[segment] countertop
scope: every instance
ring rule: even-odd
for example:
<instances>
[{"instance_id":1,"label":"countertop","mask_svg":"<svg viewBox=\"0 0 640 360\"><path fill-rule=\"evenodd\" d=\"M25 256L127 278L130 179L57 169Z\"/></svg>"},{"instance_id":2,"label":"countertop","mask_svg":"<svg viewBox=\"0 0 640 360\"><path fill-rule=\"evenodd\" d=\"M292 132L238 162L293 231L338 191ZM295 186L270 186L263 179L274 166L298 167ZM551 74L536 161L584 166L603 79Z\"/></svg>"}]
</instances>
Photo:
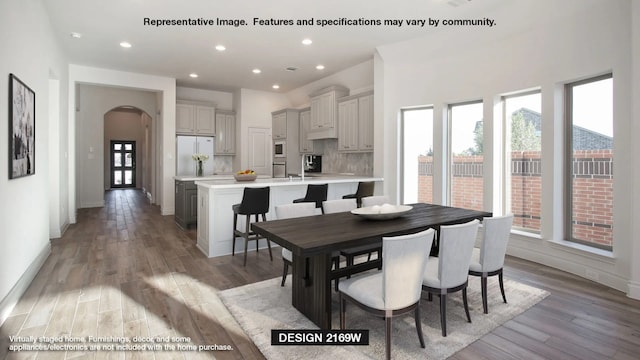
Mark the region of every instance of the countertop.
<instances>
[{"instance_id":1,"label":"countertop","mask_svg":"<svg viewBox=\"0 0 640 360\"><path fill-rule=\"evenodd\" d=\"M213 189L232 188L240 188L248 186L285 186L309 184L340 183L367 181L383 181L383 178L369 176L347 175L331 175L319 176L315 175L312 177L305 176L304 182L301 178L262 178L258 177L255 181L241 181L239 182L234 179L218 179L206 180L202 178L197 178L195 184L201 186Z\"/></svg>"}]
</instances>

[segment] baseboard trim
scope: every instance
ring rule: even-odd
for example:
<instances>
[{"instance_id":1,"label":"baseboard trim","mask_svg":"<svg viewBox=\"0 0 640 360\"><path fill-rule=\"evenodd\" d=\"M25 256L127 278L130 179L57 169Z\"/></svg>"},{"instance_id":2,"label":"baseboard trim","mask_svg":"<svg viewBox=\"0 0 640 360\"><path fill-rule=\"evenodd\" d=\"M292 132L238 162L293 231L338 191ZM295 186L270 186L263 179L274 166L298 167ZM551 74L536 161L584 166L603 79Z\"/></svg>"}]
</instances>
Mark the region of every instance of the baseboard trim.
<instances>
[{"instance_id":1,"label":"baseboard trim","mask_svg":"<svg viewBox=\"0 0 640 360\"><path fill-rule=\"evenodd\" d=\"M640 300L640 282L633 281L629 281L628 284L628 289L627 296L633 299L635 299Z\"/></svg>"},{"instance_id":2,"label":"baseboard trim","mask_svg":"<svg viewBox=\"0 0 640 360\"><path fill-rule=\"evenodd\" d=\"M0 327L8 317L37 274L47 259L51 252L51 245L49 241L47 244L30 265L10 291L0 303Z\"/></svg>"}]
</instances>

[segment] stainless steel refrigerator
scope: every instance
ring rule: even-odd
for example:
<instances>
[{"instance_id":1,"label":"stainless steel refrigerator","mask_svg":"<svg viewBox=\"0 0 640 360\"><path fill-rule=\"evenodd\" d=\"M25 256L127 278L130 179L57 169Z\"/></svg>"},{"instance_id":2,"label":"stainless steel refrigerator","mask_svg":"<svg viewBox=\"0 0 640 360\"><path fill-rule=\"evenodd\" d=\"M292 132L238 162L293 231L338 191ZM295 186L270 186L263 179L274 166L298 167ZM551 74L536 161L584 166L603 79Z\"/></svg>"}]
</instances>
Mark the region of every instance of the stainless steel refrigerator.
<instances>
[{"instance_id":1,"label":"stainless steel refrigerator","mask_svg":"<svg viewBox=\"0 0 640 360\"><path fill-rule=\"evenodd\" d=\"M198 136L176 136L176 176L196 176L196 162L192 157L193 154L205 154L209 156L209 159L203 163L203 175L213 175L214 171L214 137Z\"/></svg>"}]
</instances>

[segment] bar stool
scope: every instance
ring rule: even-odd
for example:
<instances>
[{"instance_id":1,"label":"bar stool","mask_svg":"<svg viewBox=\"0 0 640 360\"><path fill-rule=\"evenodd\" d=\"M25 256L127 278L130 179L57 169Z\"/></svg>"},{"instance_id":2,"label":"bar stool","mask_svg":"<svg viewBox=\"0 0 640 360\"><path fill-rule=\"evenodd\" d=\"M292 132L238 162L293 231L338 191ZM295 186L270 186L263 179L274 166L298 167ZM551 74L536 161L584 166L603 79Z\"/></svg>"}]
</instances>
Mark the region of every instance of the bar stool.
<instances>
[{"instance_id":1,"label":"bar stool","mask_svg":"<svg viewBox=\"0 0 640 360\"><path fill-rule=\"evenodd\" d=\"M356 193L352 194L344 195L342 198L344 199L355 198L357 202L357 206L361 208L361 201L362 197L372 196L374 192L374 188L375 184L374 182L359 182Z\"/></svg>"},{"instance_id":2,"label":"bar stool","mask_svg":"<svg viewBox=\"0 0 640 360\"><path fill-rule=\"evenodd\" d=\"M315 203L315 207L321 209L322 213L324 213L322 206L322 202L327 200L328 184L309 184L304 198L301 198L293 200L293 203L311 202Z\"/></svg>"},{"instance_id":3,"label":"bar stool","mask_svg":"<svg viewBox=\"0 0 640 360\"><path fill-rule=\"evenodd\" d=\"M255 215L255 222L259 221L258 215L261 215L262 221L266 221L265 214L269 211L270 187L256 188L244 187L242 202L232 206L234 214L234 223L232 256L235 256L235 247L236 237L242 237L245 239L244 260L244 266L246 266L248 242L251 240L256 240L256 252L258 251L259 239L264 238L250 230L250 221L251 215ZM246 226L244 232L237 229L238 215L246 215ZM273 259L269 240L266 238L271 262Z\"/></svg>"}]
</instances>

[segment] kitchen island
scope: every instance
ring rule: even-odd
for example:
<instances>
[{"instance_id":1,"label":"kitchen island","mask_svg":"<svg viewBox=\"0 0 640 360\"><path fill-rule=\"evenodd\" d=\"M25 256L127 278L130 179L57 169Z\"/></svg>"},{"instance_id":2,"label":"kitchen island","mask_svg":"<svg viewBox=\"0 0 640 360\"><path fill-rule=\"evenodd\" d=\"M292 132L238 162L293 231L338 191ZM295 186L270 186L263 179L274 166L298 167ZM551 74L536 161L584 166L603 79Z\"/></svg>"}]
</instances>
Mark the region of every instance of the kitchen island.
<instances>
[{"instance_id":1,"label":"kitchen island","mask_svg":"<svg viewBox=\"0 0 640 360\"><path fill-rule=\"evenodd\" d=\"M232 205L242 202L244 187L270 187L270 209L266 220L275 220L275 206L292 203L294 199L303 198L308 184L329 184L328 189L327 200L341 199L343 195L355 193L358 183L362 181L376 181L376 188L381 189L383 179L374 177L346 175L334 175L332 176L319 176L300 178L260 178L250 182L241 182L225 179L196 181L198 201L197 220L197 247L208 257L213 257L227 255L232 253L233 216ZM238 241L236 245L236 252L242 253L244 249L244 242ZM245 225L245 217L241 215L238 219L238 227L242 229ZM256 241L249 243L249 250L256 250ZM261 248L266 246L266 241L260 240Z\"/></svg>"}]
</instances>

